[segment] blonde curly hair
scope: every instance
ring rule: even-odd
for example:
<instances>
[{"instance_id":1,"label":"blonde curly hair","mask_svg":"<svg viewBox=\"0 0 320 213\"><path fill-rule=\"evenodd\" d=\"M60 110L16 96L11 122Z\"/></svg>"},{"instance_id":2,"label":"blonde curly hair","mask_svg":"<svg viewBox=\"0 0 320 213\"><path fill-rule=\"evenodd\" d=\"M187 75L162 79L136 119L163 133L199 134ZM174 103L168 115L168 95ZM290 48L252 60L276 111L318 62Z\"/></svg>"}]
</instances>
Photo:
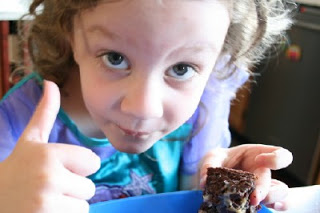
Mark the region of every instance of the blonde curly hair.
<instances>
[{"instance_id":1,"label":"blonde curly hair","mask_svg":"<svg viewBox=\"0 0 320 213\"><path fill-rule=\"evenodd\" d=\"M61 87L68 76L67 70L73 69L77 67L70 44L67 38L73 31L73 19L80 11L94 7L101 1L105 0L33 0L28 15L32 17L32 22L28 36L27 36L30 55L33 63L33 68L45 78L54 81ZM286 0L220 0L223 1L230 1L232 6L231 11L231 22L221 54L221 56L227 54L231 56L229 64L237 67L242 66L248 67L253 64L261 60L271 45L280 41L284 34L284 31L291 25L292 21L290 14L293 2ZM117 1L115 0L106 0L109 1Z\"/></svg>"}]
</instances>

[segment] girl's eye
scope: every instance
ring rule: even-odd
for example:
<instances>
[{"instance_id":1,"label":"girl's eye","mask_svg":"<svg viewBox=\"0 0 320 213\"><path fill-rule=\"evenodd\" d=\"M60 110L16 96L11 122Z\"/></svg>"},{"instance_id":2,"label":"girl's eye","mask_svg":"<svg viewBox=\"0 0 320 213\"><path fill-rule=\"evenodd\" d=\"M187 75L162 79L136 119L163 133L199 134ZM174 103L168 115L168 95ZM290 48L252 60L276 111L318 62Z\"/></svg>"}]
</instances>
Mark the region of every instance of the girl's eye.
<instances>
[{"instance_id":1,"label":"girl's eye","mask_svg":"<svg viewBox=\"0 0 320 213\"><path fill-rule=\"evenodd\" d=\"M173 66L168 70L167 74L172 77L182 81L183 80L187 80L192 77L193 77L196 72L196 70L190 65L184 63L180 63Z\"/></svg>"},{"instance_id":2,"label":"girl's eye","mask_svg":"<svg viewBox=\"0 0 320 213\"><path fill-rule=\"evenodd\" d=\"M107 66L114 69L127 69L129 68L129 64L127 59L122 55L120 53L114 52L109 52L103 55L102 54L102 59L106 66Z\"/></svg>"}]
</instances>

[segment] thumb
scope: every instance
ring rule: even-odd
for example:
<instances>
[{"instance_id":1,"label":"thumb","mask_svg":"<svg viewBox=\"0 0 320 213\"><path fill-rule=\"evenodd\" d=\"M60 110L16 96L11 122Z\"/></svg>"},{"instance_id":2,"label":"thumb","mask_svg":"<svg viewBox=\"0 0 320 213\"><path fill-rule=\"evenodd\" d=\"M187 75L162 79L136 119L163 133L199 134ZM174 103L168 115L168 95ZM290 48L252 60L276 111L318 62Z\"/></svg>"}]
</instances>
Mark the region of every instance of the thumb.
<instances>
[{"instance_id":1,"label":"thumb","mask_svg":"<svg viewBox=\"0 0 320 213\"><path fill-rule=\"evenodd\" d=\"M200 173L200 188L204 188L207 176L207 171L209 167L223 167L224 165L224 161L226 160L227 156L227 149L223 148L218 148L208 152L204 157L201 162Z\"/></svg>"},{"instance_id":2,"label":"thumb","mask_svg":"<svg viewBox=\"0 0 320 213\"><path fill-rule=\"evenodd\" d=\"M49 136L59 110L60 106L60 94L59 89L56 84L50 81L44 80L44 88L43 95L32 117L24 131L21 136L20 140L25 141L48 142Z\"/></svg>"}]
</instances>

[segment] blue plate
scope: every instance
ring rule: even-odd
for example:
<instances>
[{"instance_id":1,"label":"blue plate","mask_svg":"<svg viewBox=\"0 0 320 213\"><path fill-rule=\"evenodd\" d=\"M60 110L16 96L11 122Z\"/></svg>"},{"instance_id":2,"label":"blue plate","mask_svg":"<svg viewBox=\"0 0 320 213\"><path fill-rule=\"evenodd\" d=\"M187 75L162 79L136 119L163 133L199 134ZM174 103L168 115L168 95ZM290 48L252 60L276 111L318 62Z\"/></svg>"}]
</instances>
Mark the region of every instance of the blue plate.
<instances>
[{"instance_id":1,"label":"blue plate","mask_svg":"<svg viewBox=\"0 0 320 213\"><path fill-rule=\"evenodd\" d=\"M109 212L124 213L162 213L175 213L179 212L188 213L197 213L200 206L202 202L202 191L178 191L180 192L163 193L151 195L147 195L127 198L97 203L90 206L90 213L105 213ZM259 213L270 213L272 212L263 206Z\"/></svg>"}]
</instances>

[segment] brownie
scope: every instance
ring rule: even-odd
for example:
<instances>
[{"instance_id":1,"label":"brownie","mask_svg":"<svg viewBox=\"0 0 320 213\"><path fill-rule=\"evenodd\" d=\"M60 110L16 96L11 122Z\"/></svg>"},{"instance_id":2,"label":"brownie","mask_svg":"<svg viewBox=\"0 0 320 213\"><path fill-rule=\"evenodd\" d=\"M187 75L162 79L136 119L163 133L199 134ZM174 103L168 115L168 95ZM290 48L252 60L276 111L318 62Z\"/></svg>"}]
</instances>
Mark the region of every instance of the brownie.
<instances>
[{"instance_id":1,"label":"brownie","mask_svg":"<svg viewBox=\"0 0 320 213\"><path fill-rule=\"evenodd\" d=\"M260 206L254 206L250 205L250 194L254 191L255 187L255 182L256 176L252 173L239 170L217 167L219 168L208 168L207 173L207 177L206 182L203 193L203 198L204 200L198 212L201 213L234 213L232 212L241 213L253 213L257 212L260 208Z\"/></svg>"}]
</instances>

